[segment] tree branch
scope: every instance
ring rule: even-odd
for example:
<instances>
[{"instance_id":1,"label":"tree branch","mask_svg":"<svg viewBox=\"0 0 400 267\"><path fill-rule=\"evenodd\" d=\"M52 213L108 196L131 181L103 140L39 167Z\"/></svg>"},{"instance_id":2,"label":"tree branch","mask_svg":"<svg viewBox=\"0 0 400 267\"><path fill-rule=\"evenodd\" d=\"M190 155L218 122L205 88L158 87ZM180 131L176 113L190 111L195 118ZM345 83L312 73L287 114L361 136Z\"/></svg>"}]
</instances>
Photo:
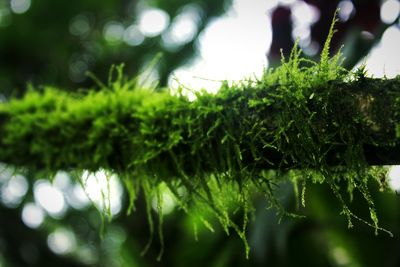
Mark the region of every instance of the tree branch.
<instances>
[{"instance_id":1,"label":"tree branch","mask_svg":"<svg viewBox=\"0 0 400 267\"><path fill-rule=\"evenodd\" d=\"M300 96L276 85L263 86L262 82L230 87L225 85L216 95L200 93L195 101L189 101L186 97L165 92L128 88L93 92L86 95L72 95L52 89L46 89L43 93L31 92L21 99L14 99L0 105L0 161L13 165L39 170L78 169L96 170L103 168L123 172L137 168L145 168L164 176L174 175L182 171L189 174L197 171L239 169L245 166L249 168L283 168L316 167L324 162L330 165L346 165L350 159L345 159L351 151L360 150L369 165L400 164L400 148L396 134L396 127L399 123L398 102L400 94L400 79L373 79L364 77L350 82L330 81L317 87L304 90Z\"/></svg>"}]
</instances>

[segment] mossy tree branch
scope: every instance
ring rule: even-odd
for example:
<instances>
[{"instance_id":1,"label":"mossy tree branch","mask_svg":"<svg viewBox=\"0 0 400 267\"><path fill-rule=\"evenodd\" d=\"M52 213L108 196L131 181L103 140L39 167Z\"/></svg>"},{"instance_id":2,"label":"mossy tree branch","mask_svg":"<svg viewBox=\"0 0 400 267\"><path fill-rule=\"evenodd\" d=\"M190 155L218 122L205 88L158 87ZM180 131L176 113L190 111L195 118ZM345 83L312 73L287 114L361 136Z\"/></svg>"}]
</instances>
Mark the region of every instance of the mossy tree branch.
<instances>
[{"instance_id":1,"label":"mossy tree branch","mask_svg":"<svg viewBox=\"0 0 400 267\"><path fill-rule=\"evenodd\" d=\"M231 167L240 165L258 169L279 168L296 168L301 163L315 168L323 161L331 166L345 164L345 152L355 145L362 147L362 154L370 165L387 165L400 163L399 149L395 128L400 123L397 110L400 93L400 79L381 79L361 78L348 82L333 80L314 88L303 95L306 106L297 108L295 103L287 103L282 94L283 89L276 85L263 85L262 81L231 86L224 85L216 95L201 92L193 102L181 95L132 88L112 89L84 95L71 95L49 88L41 92L30 92L24 98L1 104L0 115L1 123L0 160L5 163L39 170L110 169L120 173L130 170L138 165L160 172L159 176L176 176L179 172L174 163L177 158L186 173L194 173L196 169L225 172ZM288 121L288 125L281 125L284 116L306 112L312 115L307 121ZM312 141L325 140L315 148L306 139L298 124L309 124L311 132L306 134ZM289 137L287 133L297 132Z\"/></svg>"},{"instance_id":2,"label":"mossy tree branch","mask_svg":"<svg viewBox=\"0 0 400 267\"><path fill-rule=\"evenodd\" d=\"M110 174L118 174L125 183L130 194L132 206L139 189L144 191L151 232L153 228L151 205L153 197L158 198L159 222L162 222L162 190L169 189L185 212L197 214L198 210L205 208L217 218L227 232L232 229L246 242L245 234L249 214L253 209L252 195L259 193L265 196L281 215L291 215L281 207L274 189L275 185L283 180L292 180L296 192L301 191L302 205L307 182L327 183L343 208L342 213L347 217L350 227L354 218L380 230L387 231L380 227L368 186L372 179L385 188L385 169L369 166L400 163L398 138L400 86L400 77L392 79L375 79L367 77L363 68L351 73L342 68L340 53L329 58L329 43L333 33L332 26L319 63L300 58L301 51L295 46L288 60L283 58L280 68L267 71L259 80L247 80L234 84L223 83L217 94L197 92L194 102L188 99L181 88L178 92L158 91L142 88L137 80L125 80L120 67L116 80L97 91L71 94L46 86L41 91L31 90L22 99L12 99L0 105L0 160L21 170L42 171L50 174L62 169L75 174L82 180L82 172L103 170ZM371 223L353 214L343 196L343 182L347 183L347 191L351 198L353 190L359 191L364 198L370 213ZM233 214L244 216L241 224L231 218ZM211 228L206 219L200 219L201 223Z\"/></svg>"}]
</instances>

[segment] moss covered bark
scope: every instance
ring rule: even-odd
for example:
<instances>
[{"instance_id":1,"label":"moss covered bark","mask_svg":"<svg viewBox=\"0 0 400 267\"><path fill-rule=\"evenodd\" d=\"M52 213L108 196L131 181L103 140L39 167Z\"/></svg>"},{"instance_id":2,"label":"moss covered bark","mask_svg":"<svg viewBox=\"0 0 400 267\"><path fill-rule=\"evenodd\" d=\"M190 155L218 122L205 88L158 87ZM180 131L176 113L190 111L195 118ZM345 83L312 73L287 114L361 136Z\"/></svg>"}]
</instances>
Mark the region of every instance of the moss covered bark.
<instances>
[{"instance_id":1,"label":"moss covered bark","mask_svg":"<svg viewBox=\"0 0 400 267\"><path fill-rule=\"evenodd\" d=\"M294 95L275 84L264 84L262 80L229 86L225 84L216 95L203 92L198 94L196 101L189 101L185 96L136 88L128 84L120 88L108 89L87 94L70 94L51 88L45 88L43 92L31 91L21 99L14 99L0 106L1 129L0 160L8 164L49 171L79 169L97 170L103 168L119 172L132 171L138 168L152 169L161 176L177 176L181 170L191 174L200 171L208 172L244 169L295 168L301 165L316 167L323 163L330 165L346 165L346 153L351 149L360 149L359 157L365 157L369 164L391 164L400 163L398 153L389 153L397 150L396 125L400 123L396 110L400 92L400 79L383 79L361 78L350 81L334 80Z\"/></svg>"}]
</instances>

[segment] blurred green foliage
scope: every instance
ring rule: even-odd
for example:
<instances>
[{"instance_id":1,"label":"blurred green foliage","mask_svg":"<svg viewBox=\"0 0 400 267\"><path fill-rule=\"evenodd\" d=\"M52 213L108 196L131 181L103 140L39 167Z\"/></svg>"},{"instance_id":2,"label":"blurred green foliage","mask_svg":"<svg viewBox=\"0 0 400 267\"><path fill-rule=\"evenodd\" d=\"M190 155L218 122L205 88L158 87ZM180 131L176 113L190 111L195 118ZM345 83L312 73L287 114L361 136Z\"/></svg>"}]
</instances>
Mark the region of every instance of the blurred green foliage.
<instances>
[{"instance_id":1,"label":"blurred green foliage","mask_svg":"<svg viewBox=\"0 0 400 267\"><path fill-rule=\"evenodd\" d=\"M20 93L24 91L28 82L36 84L53 84L74 90L79 87L90 87L94 82L84 74L89 71L106 80L111 64L125 63L127 74L134 75L144 68L158 53L162 55L154 71L161 85L165 85L171 72L178 67L190 61L196 53L196 43L197 37L213 18L222 14L229 6L232 0L216 1L209 0L205 1L177 0L168 1L140 1L136 0L106 1L85 0L72 2L67 0L51 1L11 0L0 0L0 93L7 95ZM177 38L171 33L179 20L193 26L186 37ZM155 30L145 34L139 29L148 26ZM150 15L147 21L148 25L144 25L142 20L146 13ZM21 14L16 13L25 5L29 8Z\"/></svg>"}]
</instances>

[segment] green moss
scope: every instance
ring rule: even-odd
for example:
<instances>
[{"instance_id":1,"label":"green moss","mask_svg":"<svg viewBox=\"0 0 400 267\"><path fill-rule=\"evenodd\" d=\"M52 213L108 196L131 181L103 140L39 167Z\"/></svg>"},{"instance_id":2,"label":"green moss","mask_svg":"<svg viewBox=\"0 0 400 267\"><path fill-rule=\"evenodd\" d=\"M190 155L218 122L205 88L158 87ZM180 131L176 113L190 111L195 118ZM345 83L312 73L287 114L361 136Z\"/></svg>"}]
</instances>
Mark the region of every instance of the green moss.
<instances>
[{"instance_id":1,"label":"green moss","mask_svg":"<svg viewBox=\"0 0 400 267\"><path fill-rule=\"evenodd\" d=\"M400 83L400 78L391 80L367 78L362 71L349 72L340 67L340 53L329 58L329 44L334 31L332 27L319 62L302 59L300 50L296 45L288 59L282 58L281 67L266 71L260 80L247 80L232 84L225 82L217 93L196 92L196 99L191 101L180 91L174 94L167 90L159 91L141 87L136 79L128 80L123 77L121 67L117 71L117 77L99 90L82 93L67 93L52 87L44 87L41 91L29 90L23 98L0 103L0 160L21 170L39 171L50 174L60 170L69 171L81 179L81 172L105 170L110 174L117 174L125 184L131 198L129 212L134 208L134 202L139 190L143 191L147 204L148 220L152 234L155 228L151 206L152 198L158 198L159 232L162 224L162 206L159 188L163 185L168 187L183 210L191 215L213 214L227 233L233 230L243 239L248 256L249 249L246 239L246 228L254 207L252 198L257 192L264 195L281 216L294 216L283 209L275 193L275 185L285 180L291 180L304 207L307 183L327 183L340 203L351 228L353 219L359 220L378 230L386 231L379 226L373 200L368 189L369 182L385 175L385 168L370 167L365 155L365 146L391 147L398 143L395 130L400 121L397 115ZM354 190L360 191L370 212L370 221L360 218L349 209L339 185L347 184L347 193L351 196ZM204 216L196 221L213 230L212 223ZM238 224L237 216L243 217Z\"/></svg>"}]
</instances>

